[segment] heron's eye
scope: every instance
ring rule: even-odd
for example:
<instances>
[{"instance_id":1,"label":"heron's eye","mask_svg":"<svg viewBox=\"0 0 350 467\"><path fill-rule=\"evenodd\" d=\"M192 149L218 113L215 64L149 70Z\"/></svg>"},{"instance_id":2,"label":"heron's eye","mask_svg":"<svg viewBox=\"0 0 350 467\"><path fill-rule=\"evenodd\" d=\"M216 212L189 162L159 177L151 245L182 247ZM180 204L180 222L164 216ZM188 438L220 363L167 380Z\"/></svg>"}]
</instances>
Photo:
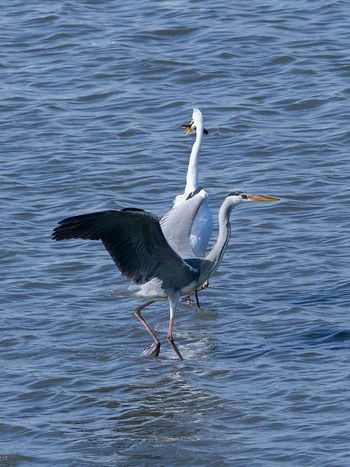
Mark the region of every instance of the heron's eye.
<instances>
[{"instance_id":1,"label":"heron's eye","mask_svg":"<svg viewBox=\"0 0 350 467\"><path fill-rule=\"evenodd\" d=\"M236 191L229 193L228 197L229 196L238 196L242 195L242 192L240 191Z\"/></svg>"},{"instance_id":2,"label":"heron's eye","mask_svg":"<svg viewBox=\"0 0 350 467\"><path fill-rule=\"evenodd\" d=\"M244 199L248 199L248 198L247 194L241 194L241 198Z\"/></svg>"}]
</instances>

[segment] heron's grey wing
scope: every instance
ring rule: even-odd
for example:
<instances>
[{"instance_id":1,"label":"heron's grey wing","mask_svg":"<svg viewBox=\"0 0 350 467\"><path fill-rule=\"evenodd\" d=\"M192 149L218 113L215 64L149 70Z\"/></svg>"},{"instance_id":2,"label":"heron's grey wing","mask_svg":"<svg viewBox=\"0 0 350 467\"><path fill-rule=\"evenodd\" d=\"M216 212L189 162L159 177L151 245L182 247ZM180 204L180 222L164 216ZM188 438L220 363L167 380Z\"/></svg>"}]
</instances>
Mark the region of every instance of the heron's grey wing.
<instances>
[{"instance_id":1,"label":"heron's grey wing","mask_svg":"<svg viewBox=\"0 0 350 467\"><path fill-rule=\"evenodd\" d=\"M165 287L170 286L176 288L180 288L193 280L197 273L193 268L183 261L181 257L172 250L165 238L160 227L158 219L152 214L142 210L133 209L106 211L72 217L62 220L52 234L53 239L58 240L77 238L96 240L101 240L122 274L139 284L145 283L156 276L163 281Z\"/></svg>"},{"instance_id":2,"label":"heron's grey wing","mask_svg":"<svg viewBox=\"0 0 350 467\"><path fill-rule=\"evenodd\" d=\"M186 200L175 206L162 217L160 221L160 224L165 237L171 247L182 257L191 257L196 256L191 244L191 232L196 216L206 197L204 190L200 188L193 193Z\"/></svg>"}]
</instances>

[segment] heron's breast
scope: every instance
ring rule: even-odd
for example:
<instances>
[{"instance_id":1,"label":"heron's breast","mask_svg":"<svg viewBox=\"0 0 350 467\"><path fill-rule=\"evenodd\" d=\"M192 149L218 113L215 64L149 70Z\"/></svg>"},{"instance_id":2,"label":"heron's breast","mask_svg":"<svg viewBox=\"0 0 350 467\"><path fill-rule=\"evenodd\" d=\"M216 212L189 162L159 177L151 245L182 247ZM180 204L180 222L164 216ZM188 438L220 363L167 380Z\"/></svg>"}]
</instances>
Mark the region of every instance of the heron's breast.
<instances>
[{"instance_id":1,"label":"heron's breast","mask_svg":"<svg viewBox=\"0 0 350 467\"><path fill-rule=\"evenodd\" d=\"M143 298L149 300L153 299L154 300L162 300L167 298L167 294L166 296L163 286L163 281L157 278L154 278L144 284L141 285L138 292L137 293L138 297Z\"/></svg>"}]
</instances>

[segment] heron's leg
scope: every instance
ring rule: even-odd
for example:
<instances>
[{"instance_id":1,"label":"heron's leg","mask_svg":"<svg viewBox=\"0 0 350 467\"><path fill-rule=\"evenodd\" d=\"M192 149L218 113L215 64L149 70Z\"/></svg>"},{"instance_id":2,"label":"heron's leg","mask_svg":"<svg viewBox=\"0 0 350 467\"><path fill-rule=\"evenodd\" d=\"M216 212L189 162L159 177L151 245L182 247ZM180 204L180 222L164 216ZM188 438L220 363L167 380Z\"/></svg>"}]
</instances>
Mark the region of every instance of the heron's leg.
<instances>
[{"instance_id":1,"label":"heron's leg","mask_svg":"<svg viewBox=\"0 0 350 467\"><path fill-rule=\"evenodd\" d=\"M134 310L135 315L150 335L154 341L154 344L152 344L146 348L144 352L149 354L153 356L158 356L160 348L160 342L156 336L150 328L142 316L141 313L142 310L153 303L154 303L154 301L150 301L138 307Z\"/></svg>"},{"instance_id":2,"label":"heron's leg","mask_svg":"<svg viewBox=\"0 0 350 467\"><path fill-rule=\"evenodd\" d=\"M170 309L170 318L168 330L167 339L169 343L179 358L180 360L184 360L174 341L172 334L174 318L174 314L178 303L179 301L179 294L177 294L172 298L169 297Z\"/></svg>"},{"instance_id":3,"label":"heron's leg","mask_svg":"<svg viewBox=\"0 0 350 467\"><path fill-rule=\"evenodd\" d=\"M194 292L197 305L198 308L200 308L200 304L198 295L198 291L196 288L195 292Z\"/></svg>"},{"instance_id":4,"label":"heron's leg","mask_svg":"<svg viewBox=\"0 0 350 467\"><path fill-rule=\"evenodd\" d=\"M170 319L168 332L167 339L169 343L176 353L180 360L184 360L182 356L175 343L172 335L173 321L174 320Z\"/></svg>"},{"instance_id":5,"label":"heron's leg","mask_svg":"<svg viewBox=\"0 0 350 467\"><path fill-rule=\"evenodd\" d=\"M195 291L188 295L184 297L184 301L185 300L189 302L191 301L191 296L194 295L196 300L197 307L200 308L200 304L198 294L198 290L200 289L196 289Z\"/></svg>"},{"instance_id":6,"label":"heron's leg","mask_svg":"<svg viewBox=\"0 0 350 467\"><path fill-rule=\"evenodd\" d=\"M187 300L193 295L195 295L197 306L199 308L200 308L200 304L198 296L198 292L208 287L209 286L209 282L207 279L201 286L189 295L184 298Z\"/></svg>"}]
</instances>

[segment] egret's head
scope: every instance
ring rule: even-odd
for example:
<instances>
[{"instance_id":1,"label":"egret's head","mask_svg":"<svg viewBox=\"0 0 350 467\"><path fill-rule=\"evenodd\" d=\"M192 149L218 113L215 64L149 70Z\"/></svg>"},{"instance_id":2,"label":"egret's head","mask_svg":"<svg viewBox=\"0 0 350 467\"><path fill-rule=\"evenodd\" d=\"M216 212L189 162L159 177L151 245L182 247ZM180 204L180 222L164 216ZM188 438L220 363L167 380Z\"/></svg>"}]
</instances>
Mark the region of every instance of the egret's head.
<instances>
[{"instance_id":1,"label":"egret's head","mask_svg":"<svg viewBox=\"0 0 350 467\"><path fill-rule=\"evenodd\" d=\"M230 193L227 197L231 200L233 204L239 204L244 202L248 202L252 201L257 202L270 202L279 201L279 198L261 195L256 195L247 193L240 191L235 191Z\"/></svg>"},{"instance_id":2,"label":"egret's head","mask_svg":"<svg viewBox=\"0 0 350 467\"><path fill-rule=\"evenodd\" d=\"M203 120L202 114L200 110L197 108L193 108L193 112L191 122L187 125L181 125L186 128L185 129L185 133L183 134L187 135L194 129L203 127ZM203 133L208 135L208 131L204 128L203 128Z\"/></svg>"}]
</instances>

